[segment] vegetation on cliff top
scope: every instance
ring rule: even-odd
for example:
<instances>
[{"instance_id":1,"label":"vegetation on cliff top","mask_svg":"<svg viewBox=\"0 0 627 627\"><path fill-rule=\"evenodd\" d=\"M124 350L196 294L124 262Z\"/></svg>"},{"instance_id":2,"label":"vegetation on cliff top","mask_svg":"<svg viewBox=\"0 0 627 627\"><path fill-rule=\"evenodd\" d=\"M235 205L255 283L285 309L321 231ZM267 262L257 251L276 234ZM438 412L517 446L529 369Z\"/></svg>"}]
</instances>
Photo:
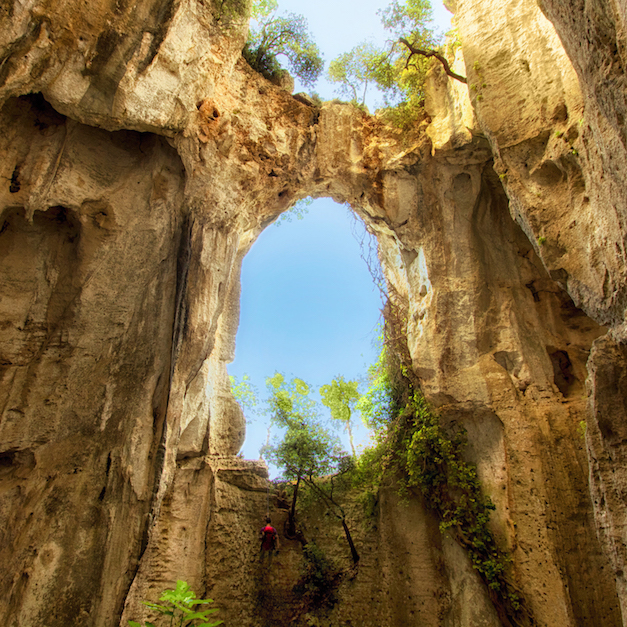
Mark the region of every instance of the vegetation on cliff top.
<instances>
[{"instance_id":1,"label":"vegetation on cliff top","mask_svg":"<svg viewBox=\"0 0 627 627\"><path fill-rule=\"evenodd\" d=\"M339 94L357 106L364 108L369 87L376 87L383 96L385 116L392 122L401 127L411 125L419 116L423 107L425 77L433 59L437 59L448 75L463 82L467 80L453 71L445 48L430 26L432 14L430 0L394 0L387 8L379 12L383 29L391 35L387 45L379 47L367 41L363 42L331 61L327 73L328 80L337 84ZM305 17L293 14L278 16L276 0L257 0L253 5L253 17L256 23L250 30L249 37L242 55L252 67L274 83L280 84L286 71L281 68L279 57L287 59L289 70L307 86L312 87L320 76L324 65L318 48L309 35Z\"/></svg>"},{"instance_id":2,"label":"vegetation on cliff top","mask_svg":"<svg viewBox=\"0 0 627 627\"><path fill-rule=\"evenodd\" d=\"M290 14L283 16L277 14L277 0L262 0L253 3L252 16L258 25L250 29L247 42L241 54L250 66L272 82L279 85L285 72L281 67L279 57L284 57L287 61L289 71L300 79L306 86L313 87L323 70L324 63L317 45L313 41L308 31L307 21L302 15Z\"/></svg>"}]
</instances>

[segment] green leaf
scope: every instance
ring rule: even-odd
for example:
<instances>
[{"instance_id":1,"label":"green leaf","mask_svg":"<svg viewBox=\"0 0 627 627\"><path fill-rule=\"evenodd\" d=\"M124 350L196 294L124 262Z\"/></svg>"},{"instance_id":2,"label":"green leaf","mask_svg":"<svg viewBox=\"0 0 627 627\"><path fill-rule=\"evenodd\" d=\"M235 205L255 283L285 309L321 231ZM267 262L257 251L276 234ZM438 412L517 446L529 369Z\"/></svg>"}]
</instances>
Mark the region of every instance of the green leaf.
<instances>
[{"instance_id":1,"label":"green leaf","mask_svg":"<svg viewBox=\"0 0 627 627\"><path fill-rule=\"evenodd\" d=\"M249 32L249 38L242 54L249 64L267 78L271 80L276 79L283 71L276 57L280 55L287 59L289 70L301 79L304 84L310 86L314 84L322 72L324 63L317 46L313 41L308 31L307 20L301 15L287 14L283 16L269 15L264 19L260 20L259 28L252 27Z\"/></svg>"},{"instance_id":2,"label":"green leaf","mask_svg":"<svg viewBox=\"0 0 627 627\"><path fill-rule=\"evenodd\" d=\"M166 614L167 615L172 615L172 611L170 607L148 602L143 602L146 606L155 611Z\"/></svg>"},{"instance_id":3,"label":"green leaf","mask_svg":"<svg viewBox=\"0 0 627 627\"><path fill-rule=\"evenodd\" d=\"M255 0L252 4L251 11L251 17L256 20L260 20L260 19L268 16L278 8L277 0Z\"/></svg>"}]
</instances>

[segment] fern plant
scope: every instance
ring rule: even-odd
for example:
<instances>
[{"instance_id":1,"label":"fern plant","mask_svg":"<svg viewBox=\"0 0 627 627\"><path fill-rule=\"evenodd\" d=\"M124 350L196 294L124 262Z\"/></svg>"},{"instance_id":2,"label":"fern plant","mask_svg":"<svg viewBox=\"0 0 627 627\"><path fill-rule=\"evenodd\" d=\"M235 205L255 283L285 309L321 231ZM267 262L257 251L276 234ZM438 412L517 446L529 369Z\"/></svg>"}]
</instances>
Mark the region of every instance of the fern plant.
<instances>
[{"instance_id":1,"label":"fern plant","mask_svg":"<svg viewBox=\"0 0 627 627\"><path fill-rule=\"evenodd\" d=\"M212 603L213 599L197 599L195 594L185 581L177 580L176 589L165 589L159 599L163 604L144 602L150 609L162 615L163 619L159 624L163 627L215 627L225 621L209 622L209 615L218 611L217 607L198 612L193 606ZM129 620L130 627L142 627L140 623ZM153 623L146 621L143 627L158 627ZM168 623L166 617L170 617Z\"/></svg>"}]
</instances>

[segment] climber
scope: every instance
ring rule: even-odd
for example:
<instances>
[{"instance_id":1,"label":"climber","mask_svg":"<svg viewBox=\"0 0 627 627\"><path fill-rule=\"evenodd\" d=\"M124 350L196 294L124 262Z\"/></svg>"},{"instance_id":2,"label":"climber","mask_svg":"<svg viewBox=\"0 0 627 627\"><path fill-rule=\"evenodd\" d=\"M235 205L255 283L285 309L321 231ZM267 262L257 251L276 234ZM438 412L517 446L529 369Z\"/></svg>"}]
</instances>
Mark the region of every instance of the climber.
<instances>
[{"instance_id":1,"label":"climber","mask_svg":"<svg viewBox=\"0 0 627 627\"><path fill-rule=\"evenodd\" d=\"M266 517L266 525L261 529L260 534L261 545L260 550L260 556L262 563L265 559L266 555L268 556L268 566L271 565L274 552L278 554L279 546L279 541L278 534L275 528L271 526L271 521L270 517Z\"/></svg>"}]
</instances>

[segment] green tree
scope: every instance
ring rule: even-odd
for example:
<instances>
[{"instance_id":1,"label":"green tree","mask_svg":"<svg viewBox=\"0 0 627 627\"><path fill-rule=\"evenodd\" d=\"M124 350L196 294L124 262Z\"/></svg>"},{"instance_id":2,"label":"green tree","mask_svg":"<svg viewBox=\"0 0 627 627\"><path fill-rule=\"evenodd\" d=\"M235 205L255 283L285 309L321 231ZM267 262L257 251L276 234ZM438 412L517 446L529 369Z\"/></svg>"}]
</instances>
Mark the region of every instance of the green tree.
<instances>
[{"instance_id":1,"label":"green tree","mask_svg":"<svg viewBox=\"0 0 627 627\"><path fill-rule=\"evenodd\" d=\"M333 419L344 423L349 439L353 458L357 458L353 437L351 425L352 411L359 400L361 395L358 390L359 384L357 381L345 381L343 376L339 375L329 384L322 386L319 391L324 405L329 408Z\"/></svg>"},{"instance_id":2,"label":"green tree","mask_svg":"<svg viewBox=\"0 0 627 627\"><path fill-rule=\"evenodd\" d=\"M305 477L315 477L324 475L333 471L341 454L339 443L320 422L317 415L315 402L309 397L310 387L301 379L295 378L288 382L282 374L277 373L266 380L269 397L267 402L271 423L284 431L282 439L271 445L264 447L264 453L270 461L283 470L283 476L287 479L295 482L288 521L288 533L296 537L296 525L295 520L297 500L301 483Z\"/></svg>"},{"instance_id":3,"label":"green tree","mask_svg":"<svg viewBox=\"0 0 627 627\"><path fill-rule=\"evenodd\" d=\"M385 67L387 53L375 47L372 43L365 42L360 44L348 52L342 54L330 62L328 72L329 81L340 84L338 90L341 95L347 97L356 104L364 106L369 85L374 84L379 85L382 81L380 69Z\"/></svg>"},{"instance_id":4,"label":"green tree","mask_svg":"<svg viewBox=\"0 0 627 627\"><path fill-rule=\"evenodd\" d=\"M356 408L360 413L364 424L370 429L376 432L385 432L394 413L393 391L389 373L389 362L388 348L383 341L382 335L379 339L381 348L376 362L368 367L368 387L365 393L357 401Z\"/></svg>"},{"instance_id":5,"label":"green tree","mask_svg":"<svg viewBox=\"0 0 627 627\"><path fill-rule=\"evenodd\" d=\"M288 517L288 534L299 539L304 546L308 543L296 527L296 506L301 482L305 484L322 498L334 515L341 521L353 560L356 564L359 558L347 524L345 511L334 495L334 477L348 470L347 458L337 438L330 433L321 423L316 403L309 397L310 386L301 379L295 378L287 382L282 374L277 373L272 377L267 379L267 385L270 396L268 402L269 411L273 424L284 430L283 437L275 444L265 447L265 452L269 460L282 469L285 478L294 482L291 505Z\"/></svg>"},{"instance_id":6,"label":"green tree","mask_svg":"<svg viewBox=\"0 0 627 627\"><path fill-rule=\"evenodd\" d=\"M269 12L275 4L270 0L257 9L258 28L251 28L246 45L242 53L247 62L256 70L270 80L276 82L283 72L278 57L286 57L289 71L300 79L306 86L313 86L322 72L324 63L317 45L313 41L308 31L307 21L303 16L289 13L284 16L278 16L275 11Z\"/></svg>"},{"instance_id":7,"label":"green tree","mask_svg":"<svg viewBox=\"0 0 627 627\"><path fill-rule=\"evenodd\" d=\"M232 394L238 402L243 410L248 414L256 414L258 410L258 398L257 389L250 379L249 375L244 374L240 382L234 375L229 375L229 380Z\"/></svg>"},{"instance_id":8,"label":"green tree","mask_svg":"<svg viewBox=\"0 0 627 627\"><path fill-rule=\"evenodd\" d=\"M396 105L394 118L400 122L414 120L422 107L426 73L429 67L429 59L437 58L448 75L465 83L466 79L452 71L429 24L432 18L430 0L394 0L380 15L384 28L392 34L393 39L387 48L377 48L370 44L363 43L332 61L329 66L328 79L339 84L339 91L344 95L350 94L355 102L363 104L368 87L374 85L382 92L387 107Z\"/></svg>"},{"instance_id":9,"label":"green tree","mask_svg":"<svg viewBox=\"0 0 627 627\"><path fill-rule=\"evenodd\" d=\"M400 53L401 64L406 71L420 70L419 64L429 58L436 58L442 65L446 73L453 78L465 83L466 79L452 71L448 62L440 50L440 43L428 25L432 20L432 9L429 0L407 0L403 2L395 1L381 12L382 21L385 29L391 32L402 46ZM415 89L412 83L419 75L412 77L411 72L405 76L401 76L401 89ZM408 81L407 85L403 86L403 81Z\"/></svg>"},{"instance_id":10,"label":"green tree","mask_svg":"<svg viewBox=\"0 0 627 627\"><path fill-rule=\"evenodd\" d=\"M251 8L251 18L255 20L260 20L267 17L277 9L278 5L277 0L253 0Z\"/></svg>"}]
</instances>

